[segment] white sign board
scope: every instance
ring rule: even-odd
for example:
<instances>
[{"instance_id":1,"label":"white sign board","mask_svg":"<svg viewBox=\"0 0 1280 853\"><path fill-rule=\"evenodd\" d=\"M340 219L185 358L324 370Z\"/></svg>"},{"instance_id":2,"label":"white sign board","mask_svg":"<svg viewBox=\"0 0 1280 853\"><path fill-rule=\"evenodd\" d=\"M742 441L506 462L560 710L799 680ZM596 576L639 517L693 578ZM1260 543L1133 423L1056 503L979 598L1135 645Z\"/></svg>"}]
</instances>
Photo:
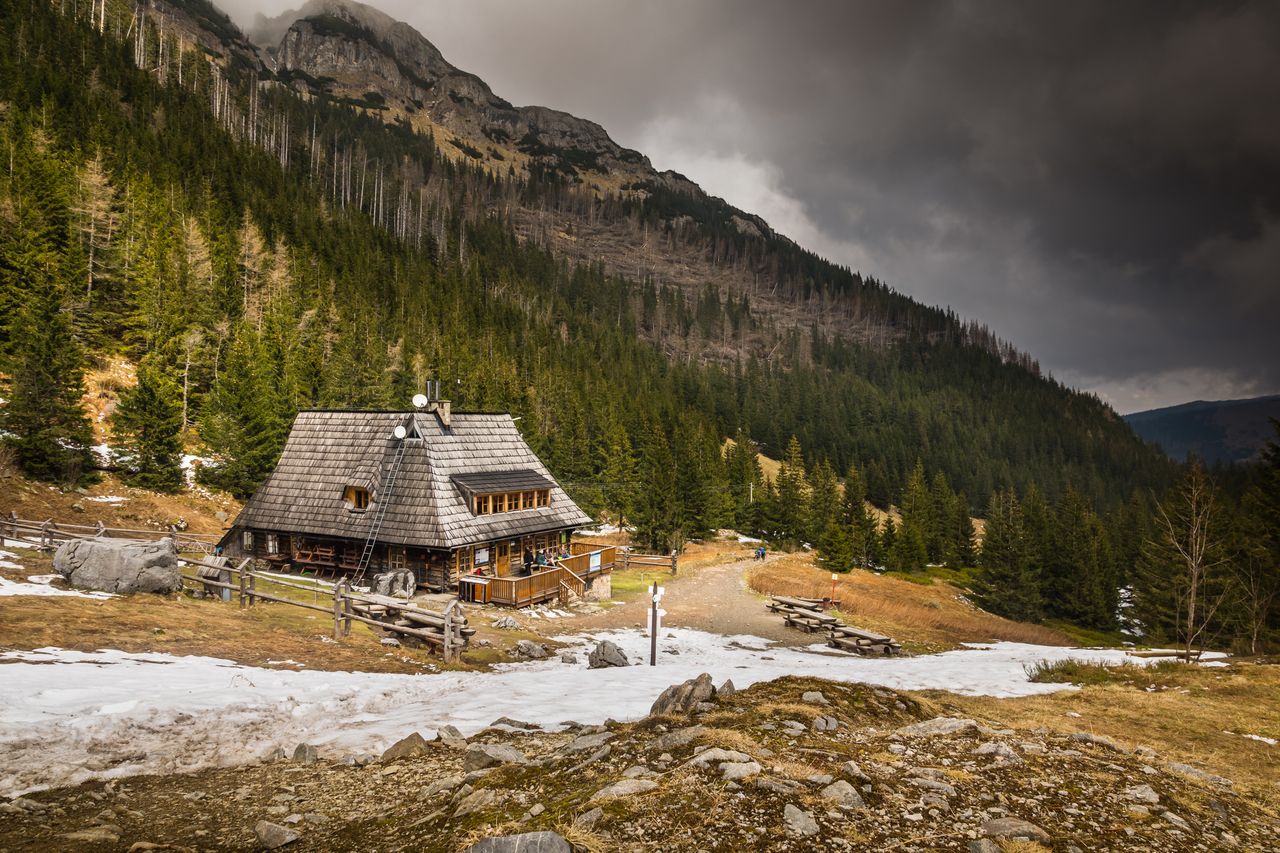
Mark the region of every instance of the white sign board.
<instances>
[{"instance_id":1,"label":"white sign board","mask_svg":"<svg viewBox=\"0 0 1280 853\"><path fill-rule=\"evenodd\" d=\"M485 548L476 548L474 555L474 559L475 565L484 565L489 563L489 549Z\"/></svg>"},{"instance_id":2,"label":"white sign board","mask_svg":"<svg viewBox=\"0 0 1280 853\"><path fill-rule=\"evenodd\" d=\"M589 571L598 571L601 567L601 552L595 552L590 554L589 559Z\"/></svg>"}]
</instances>

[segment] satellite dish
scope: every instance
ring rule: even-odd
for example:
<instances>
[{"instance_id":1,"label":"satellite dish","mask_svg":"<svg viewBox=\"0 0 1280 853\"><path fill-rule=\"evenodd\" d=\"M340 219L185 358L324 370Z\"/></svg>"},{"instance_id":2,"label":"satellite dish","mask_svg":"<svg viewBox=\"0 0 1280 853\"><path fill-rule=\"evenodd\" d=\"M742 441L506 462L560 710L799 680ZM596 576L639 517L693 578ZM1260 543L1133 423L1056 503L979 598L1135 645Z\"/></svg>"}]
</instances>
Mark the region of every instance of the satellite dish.
<instances>
[{"instance_id":1,"label":"satellite dish","mask_svg":"<svg viewBox=\"0 0 1280 853\"><path fill-rule=\"evenodd\" d=\"M396 439L403 440L407 435L407 431L403 425L397 425L394 430L394 435Z\"/></svg>"},{"instance_id":2,"label":"satellite dish","mask_svg":"<svg viewBox=\"0 0 1280 853\"><path fill-rule=\"evenodd\" d=\"M425 395L421 394L417 394L412 398L412 402L415 408L421 409L427 406L429 401Z\"/></svg>"}]
</instances>

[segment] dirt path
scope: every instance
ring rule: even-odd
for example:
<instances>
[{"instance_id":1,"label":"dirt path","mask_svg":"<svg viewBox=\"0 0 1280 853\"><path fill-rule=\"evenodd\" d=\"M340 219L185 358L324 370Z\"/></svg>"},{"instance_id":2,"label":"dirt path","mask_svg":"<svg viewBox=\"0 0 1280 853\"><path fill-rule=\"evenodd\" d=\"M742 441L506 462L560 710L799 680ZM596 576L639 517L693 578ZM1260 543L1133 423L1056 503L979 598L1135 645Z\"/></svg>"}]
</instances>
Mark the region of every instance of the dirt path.
<instances>
[{"instance_id":1,"label":"dirt path","mask_svg":"<svg viewBox=\"0 0 1280 853\"><path fill-rule=\"evenodd\" d=\"M816 641L814 637L786 627L780 618L764 609L765 598L749 589L746 578L748 570L759 563L751 558L702 568L690 575L662 581L666 591L662 606L667 614L662 621L665 626L692 628L724 635L748 634L790 645L807 645ZM575 630L590 630L643 627L647 624L648 596L642 595L636 599L601 612L562 620L558 627L571 627ZM765 562L771 562L779 556L771 555Z\"/></svg>"}]
</instances>

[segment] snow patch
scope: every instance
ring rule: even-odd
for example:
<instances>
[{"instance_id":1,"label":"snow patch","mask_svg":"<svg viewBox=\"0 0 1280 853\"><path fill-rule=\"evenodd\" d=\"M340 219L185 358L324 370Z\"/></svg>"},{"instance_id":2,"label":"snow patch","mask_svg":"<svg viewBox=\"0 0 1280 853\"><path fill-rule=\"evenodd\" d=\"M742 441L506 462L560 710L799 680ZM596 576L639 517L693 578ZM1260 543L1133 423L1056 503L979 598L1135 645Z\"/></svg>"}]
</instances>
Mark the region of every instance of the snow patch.
<instances>
[{"instance_id":1,"label":"snow patch","mask_svg":"<svg viewBox=\"0 0 1280 853\"><path fill-rule=\"evenodd\" d=\"M52 587L46 582L16 582L0 577L0 597L30 596L51 597L74 597L101 600L115 597L107 592L82 592L78 590L65 590Z\"/></svg>"},{"instance_id":2,"label":"snow patch","mask_svg":"<svg viewBox=\"0 0 1280 853\"><path fill-rule=\"evenodd\" d=\"M103 496L89 496L84 499L93 502L114 505L119 505L128 501L129 497L114 495L105 495Z\"/></svg>"},{"instance_id":3,"label":"snow patch","mask_svg":"<svg viewBox=\"0 0 1280 853\"><path fill-rule=\"evenodd\" d=\"M659 654L661 665L591 670L586 655L599 639L613 640L633 663L648 662L649 638L637 629L557 637L578 653L578 664L565 664L558 659L498 665L493 672L409 675L248 667L217 658L114 651L80 652L54 648L0 653L0 797L50 786L146 773L170 773L246 763L300 742L315 743L325 757L381 750L415 730L427 735L448 723L471 735L504 714L555 729L568 718L589 724L641 718L664 688L708 671L718 684L730 677L739 688L792 673L913 690L937 688L972 694L1017 696L1073 689L1070 685L1029 683L1024 666L1040 661L1082 657L1112 663L1145 661L1118 650L1083 650L1001 642L928 656L880 659L843 655L821 646L810 649L782 648L755 636L723 636L676 627L664 630L659 650L677 649L679 655Z\"/></svg>"}]
</instances>

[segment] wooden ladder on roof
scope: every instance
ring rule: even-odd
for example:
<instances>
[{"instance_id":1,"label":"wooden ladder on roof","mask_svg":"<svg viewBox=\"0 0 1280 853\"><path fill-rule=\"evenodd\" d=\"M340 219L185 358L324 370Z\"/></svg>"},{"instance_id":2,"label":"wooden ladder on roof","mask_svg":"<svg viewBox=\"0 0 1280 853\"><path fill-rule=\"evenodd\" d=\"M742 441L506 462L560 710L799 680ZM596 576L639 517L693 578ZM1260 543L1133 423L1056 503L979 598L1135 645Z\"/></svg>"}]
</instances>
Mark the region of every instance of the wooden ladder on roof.
<instances>
[{"instance_id":1,"label":"wooden ladder on roof","mask_svg":"<svg viewBox=\"0 0 1280 853\"><path fill-rule=\"evenodd\" d=\"M390 504L399 469L406 449L406 441L401 439L388 471L386 481L386 487L374 502L374 512L371 518L369 529L356 570L351 579L352 584L362 581L370 563L387 509Z\"/></svg>"}]
</instances>

